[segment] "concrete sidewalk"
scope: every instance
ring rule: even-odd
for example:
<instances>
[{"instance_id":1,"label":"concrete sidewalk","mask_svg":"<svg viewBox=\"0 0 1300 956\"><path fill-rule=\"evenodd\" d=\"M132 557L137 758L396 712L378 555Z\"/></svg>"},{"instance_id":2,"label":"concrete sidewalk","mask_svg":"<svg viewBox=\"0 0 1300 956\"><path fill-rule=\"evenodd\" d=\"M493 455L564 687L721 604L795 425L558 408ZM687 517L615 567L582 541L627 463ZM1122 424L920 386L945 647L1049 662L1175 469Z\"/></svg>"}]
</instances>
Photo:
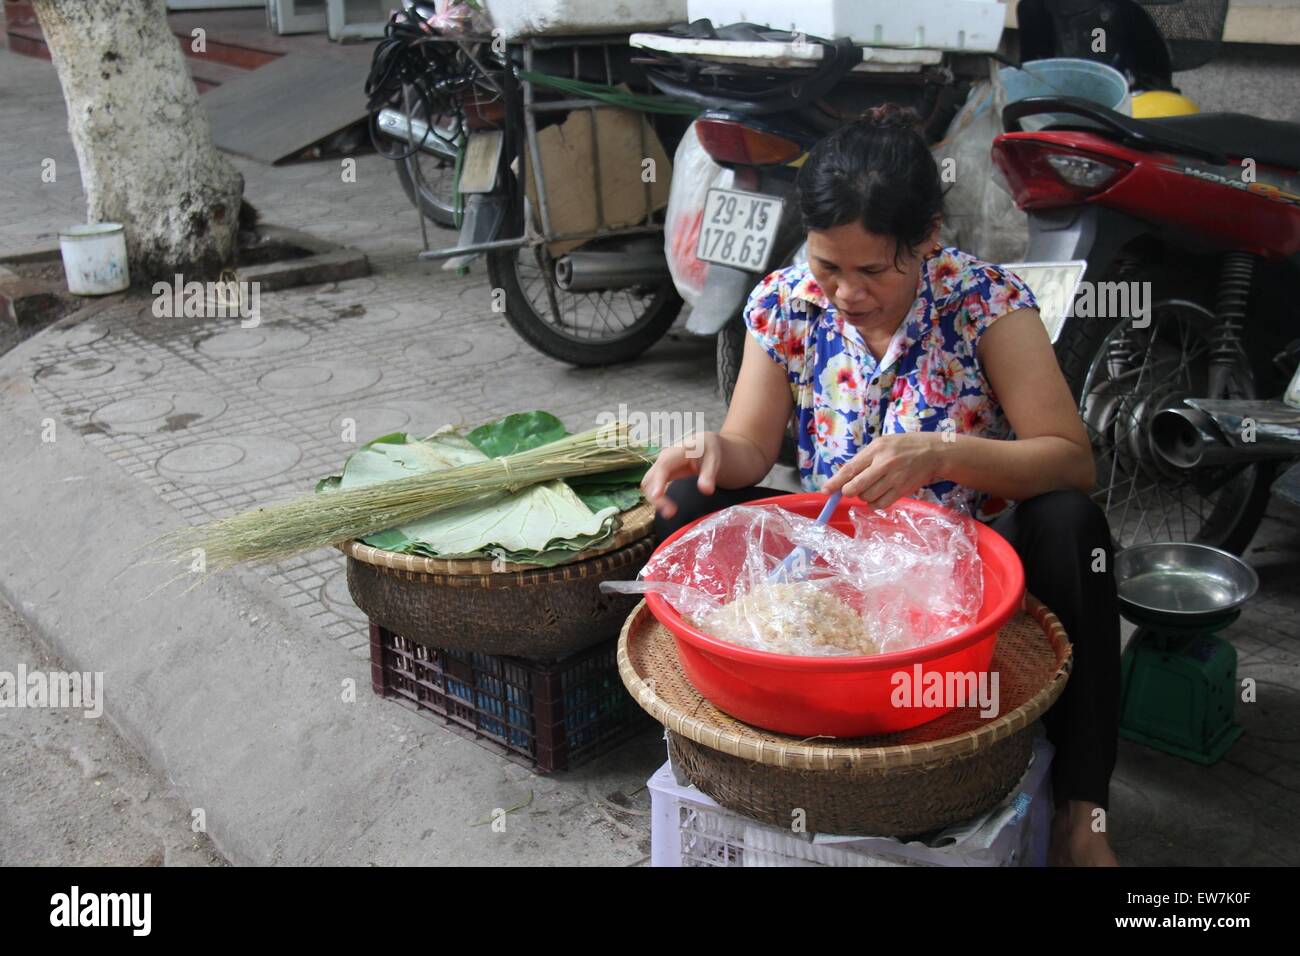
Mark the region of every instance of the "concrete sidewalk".
<instances>
[{"instance_id":1,"label":"concrete sidewalk","mask_svg":"<svg viewBox=\"0 0 1300 956\"><path fill-rule=\"evenodd\" d=\"M131 748L107 724L76 709L7 709L0 723L0 785L6 797L0 804L0 866L226 866L206 835L191 828L191 812L153 765ZM0 595L0 665L13 674L15 665L47 674L69 671L67 666L33 641L26 623Z\"/></svg>"},{"instance_id":2,"label":"concrete sidewalk","mask_svg":"<svg viewBox=\"0 0 1300 956\"><path fill-rule=\"evenodd\" d=\"M723 419L714 387L713 344L672 335L635 363L612 369L575 370L530 350L491 309L485 275L458 277L418 261L419 222L384 159L359 157L357 183L342 183L337 162L270 168L239 160L248 196L268 220L347 242L370 255L375 271L369 279L262 295L262 325L244 330L237 320L157 319L146 297L112 302L94 316L43 332L0 359L0 445L7 453L0 532L0 589L69 667L105 672L107 716L205 816L214 843L232 863L637 864L649 856L648 801L643 782L663 760L663 743L652 732L578 771L539 778L468 740L370 693L363 617L349 600L340 554L324 550L263 570L238 570L192 589L164 588L159 569L139 565L133 552L163 532L304 492L357 447L345 439L349 420L359 440L395 430L425 431L447 422L474 424L519 409L548 408L576 430L619 408L697 413L713 428ZM1241 655L1241 674L1259 679L1261 704L1237 707L1248 734L1217 767L1202 768L1122 742L1111 830L1122 861L1133 863L1300 863L1296 808L1300 785L1300 657L1296 653L1300 538L1294 513L1271 516L1248 557L1261 573L1265 589L1229 634ZM45 238L84 215L56 79L50 65L0 52L0 128L24 133L0 138L1 251ZM40 160L48 155L58 162L59 182L40 185ZM504 834L482 824L496 808L511 809ZM346 681L355 681L357 702L344 702Z\"/></svg>"},{"instance_id":3,"label":"concrete sidewalk","mask_svg":"<svg viewBox=\"0 0 1300 956\"><path fill-rule=\"evenodd\" d=\"M344 439L349 418L359 440L399 429L425 432L447 422L476 423L516 410L546 407L576 430L625 400L636 408L681 408L720 424L711 344L669 340L635 368L577 371L533 353L493 312L481 277L460 278L418 261L419 223L385 160L361 157L357 184L342 183L337 162L270 170L243 161L248 197L271 223L293 222L365 250L375 268L372 277L333 286L262 295L262 325L247 330L230 320L154 319L148 298L117 302L89 320L45 331L0 359L0 442L10 451L0 530L0 589L72 668L105 672L108 717L206 815L213 842L234 863L636 863L649 857L647 778L665 758L662 740L652 731L580 770L541 778L464 738L370 693L364 618L348 598L342 555L325 550L264 570L233 572L186 592L183 584L158 592L162 570L137 565L133 551L165 530L306 492L318 477L337 471L356 444ZM84 217L54 71L46 64L0 52L0 125L30 130L20 143L6 136L0 152L10 216L0 227L0 250L50 238L60 224ZM41 157L58 162L57 189L38 189ZM481 823L496 809L517 807L502 834ZM344 681L355 681L357 703L343 703ZM54 421L54 442L41 441L46 422Z\"/></svg>"}]
</instances>

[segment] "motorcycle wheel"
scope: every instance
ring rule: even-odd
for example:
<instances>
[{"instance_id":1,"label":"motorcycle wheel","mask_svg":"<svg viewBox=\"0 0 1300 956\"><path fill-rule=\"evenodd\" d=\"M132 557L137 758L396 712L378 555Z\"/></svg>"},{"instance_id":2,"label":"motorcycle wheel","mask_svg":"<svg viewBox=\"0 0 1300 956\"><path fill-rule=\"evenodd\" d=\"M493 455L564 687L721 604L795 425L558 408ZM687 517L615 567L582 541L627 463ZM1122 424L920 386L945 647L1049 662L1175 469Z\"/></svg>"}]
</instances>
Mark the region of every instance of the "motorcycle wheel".
<instances>
[{"instance_id":1,"label":"motorcycle wheel","mask_svg":"<svg viewBox=\"0 0 1300 956\"><path fill-rule=\"evenodd\" d=\"M1092 497L1105 510L1118 548L1151 542L1172 541L1201 543L1239 554L1248 546L1267 508L1274 465L1264 462L1183 470L1169 465L1155 451L1149 428L1155 412L1189 397L1208 397L1210 334L1217 323L1213 310L1195 299L1210 300L1208 293L1188 298L1162 297L1160 283L1154 283L1148 327L1138 329L1130 322L1099 318L1072 319L1057 344L1057 355L1089 432L1097 468L1097 490ZM1229 378L1228 398L1258 398L1254 370L1244 356Z\"/></svg>"},{"instance_id":2,"label":"motorcycle wheel","mask_svg":"<svg viewBox=\"0 0 1300 956\"><path fill-rule=\"evenodd\" d=\"M437 153L430 153L423 149L417 150L410 156L395 163L398 177L404 191L413 205L427 218L440 226L455 227L456 183L456 149L431 135L427 144ZM399 140L392 140L405 152L410 149L409 144Z\"/></svg>"},{"instance_id":3,"label":"motorcycle wheel","mask_svg":"<svg viewBox=\"0 0 1300 956\"><path fill-rule=\"evenodd\" d=\"M526 342L549 356L577 366L603 366L633 359L658 342L674 323L683 305L670 277L648 286L587 292L568 292L558 287L554 279L554 260L541 245L513 250L500 250L487 254L488 275L494 288L503 290L507 321Z\"/></svg>"}]
</instances>

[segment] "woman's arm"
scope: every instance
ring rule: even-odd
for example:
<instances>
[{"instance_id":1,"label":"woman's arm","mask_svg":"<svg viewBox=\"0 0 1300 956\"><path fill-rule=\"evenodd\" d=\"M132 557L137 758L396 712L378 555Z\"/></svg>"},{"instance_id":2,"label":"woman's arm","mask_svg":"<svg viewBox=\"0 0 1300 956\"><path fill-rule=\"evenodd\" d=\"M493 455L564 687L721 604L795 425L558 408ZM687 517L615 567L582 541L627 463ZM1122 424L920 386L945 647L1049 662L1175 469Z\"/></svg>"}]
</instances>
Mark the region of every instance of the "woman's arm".
<instances>
[{"instance_id":1,"label":"woman's arm","mask_svg":"<svg viewBox=\"0 0 1300 956\"><path fill-rule=\"evenodd\" d=\"M1072 488L1091 493L1097 479L1088 437L1037 309L1021 309L998 318L979 338L978 357L994 393L1015 434L1015 441L948 435L949 441L938 441L937 473L940 480L950 480L1002 498L1023 499L1054 490Z\"/></svg>"},{"instance_id":2,"label":"woman's arm","mask_svg":"<svg viewBox=\"0 0 1300 956\"><path fill-rule=\"evenodd\" d=\"M741 367L726 418L719 434L724 449L716 479L717 487L740 488L756 484L768 474L778 457L786 425L793 407L793 398L785 369L769 356L752 335L746 335Z\"/></svg>"},{"instance_id":3,"label":"woman's arm","mask_svg":"<svg viewBox=\"0 0 1300 956\"><path fill-rule=\"evenodd\" d=\"M700 493L712 495L717 487L736 488L757 484L768 472L777 458L784 431L793 403L786 372L751 336L747 334L741 368L726 420L720 432L693 436L675 445L663 449L641 483L643 494L664 517L672 517L677 507L666 495L669 482L695 474Z\"/></svg>"}]
</instances>

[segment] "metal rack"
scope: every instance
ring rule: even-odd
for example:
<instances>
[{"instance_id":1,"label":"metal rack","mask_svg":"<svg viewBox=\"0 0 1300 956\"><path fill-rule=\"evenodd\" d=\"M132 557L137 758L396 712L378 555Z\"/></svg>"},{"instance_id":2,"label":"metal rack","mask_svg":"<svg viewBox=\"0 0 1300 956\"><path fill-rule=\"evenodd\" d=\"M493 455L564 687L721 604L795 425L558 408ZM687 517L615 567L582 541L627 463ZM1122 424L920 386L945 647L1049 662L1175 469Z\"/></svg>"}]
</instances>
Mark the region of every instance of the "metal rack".
<instances>
[{"instance_id":1,"label":"metal rack","mask_svg":"<svg viewBox=\"0 0 1300 956\"><path fill-rule=\"evenodd\" d=\"M661 233L662 226L655 223L652 182L645 181L645 217L631 226L605 227L604 192L596 110L623 108L591 97L540 98L534 81L517 76L512 65L516 59L508 52L500 69L488 69L478 52L494 39L485 35L437 40L457 45L482 78L507 104L520 103L520 116L506 118L507 129L513 123L522 127L536 195L537 229L528 212L528 198L520 183L518 200L524 204L521 235L430 250L425 216L420 216L423 251L419 255L421 259L440 260L500 250L534 247L563 241L600 239ZM558 234L552 226L552 210L538 140L538 116L581 109L592 111L592 163L595 177L596 229ZM537 51L572 48L571 79L580 79L582 49L601 47L606 84L612 86L615 80L610 53L611 46L627 46L626 35L551 38L533 37L509 45L520 50L524 72L532 74ZM420 147L410 123L406 130L408 144L413 150ZM642 156L647 148L644 122L640 125Z\"/></svg>"}]
</instances>

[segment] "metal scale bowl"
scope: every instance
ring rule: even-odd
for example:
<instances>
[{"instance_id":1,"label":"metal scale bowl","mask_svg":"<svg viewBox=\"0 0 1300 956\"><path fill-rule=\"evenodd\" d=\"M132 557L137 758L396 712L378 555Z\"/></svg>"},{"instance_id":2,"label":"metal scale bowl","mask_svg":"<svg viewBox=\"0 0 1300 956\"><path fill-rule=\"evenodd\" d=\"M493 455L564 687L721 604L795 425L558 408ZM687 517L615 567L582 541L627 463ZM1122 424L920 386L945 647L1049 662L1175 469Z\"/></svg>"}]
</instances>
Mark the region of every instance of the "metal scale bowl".
<instances>
[{"instance_id":1,"label":"metal scale bowl","mask_svg":"<svg viewBox=\"0 0 1300 956\"><path fill-rule=\"evenodd\" d=\"M1256 572L1241 559L1225 551L1205 545L1173 542L1137 545L1117 553L1115 569L1121 614L1139 627L1122 655L1123 683L1120 733L1127 738L1206 765L1216 762L1243 733L1232 717L1237 691L1236 650L1216 633L1237 620L1242 605L1259 589Z\"/></svg>"}]
</instances>

